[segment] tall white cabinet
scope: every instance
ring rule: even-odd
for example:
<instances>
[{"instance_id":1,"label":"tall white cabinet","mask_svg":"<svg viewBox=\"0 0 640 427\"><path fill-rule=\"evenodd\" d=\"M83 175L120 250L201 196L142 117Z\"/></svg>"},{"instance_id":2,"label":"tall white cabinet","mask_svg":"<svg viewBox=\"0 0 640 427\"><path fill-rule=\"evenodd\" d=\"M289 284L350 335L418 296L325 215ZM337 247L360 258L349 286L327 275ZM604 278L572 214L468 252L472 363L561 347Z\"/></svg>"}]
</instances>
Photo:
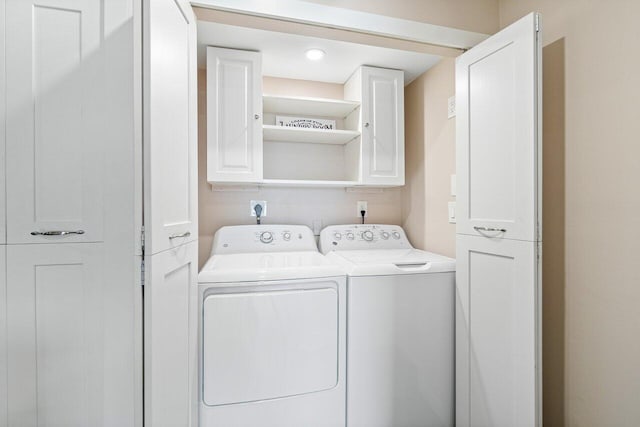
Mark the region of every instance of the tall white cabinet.
<instances>
[{"instance_id":1,"label":"tall white cabinet","mask_svg":"<svg viewBox=\"0 0 640 427\"><path fill-rule=\"evenodd\" d=\"M6 194L0 193L0 205L8 214L0 216L2 241L7 240L0 253L2 268L0 295L0 350L0 426L62 425L67 426L136 426L142 422L141 360L137 326L141 310L141 291L135 259L136 237L135 163L136 153L134 102L135 1L127 0L102 1L98 0L9 0L2 2L3 65L3 140L1 184L6 180Z\"/></svg>"},{"instance_id":2,"label":"tall white cabinet","mask_svg":"<svg viewBox=\"0 0 640 427\"><path fill-rule=\"evenodd\" d=\"M266 185L299 186L376 186L380 187L404 185L404 71L360 66L344 85L344 99L326 99L262 94L261 53L207 46L207 180L215 185L250 183ZM279 124L276 119L279 115L301 117L311 120L331 120L336 126L329 129L290 127Z\"/></svg>"}]
</instances>

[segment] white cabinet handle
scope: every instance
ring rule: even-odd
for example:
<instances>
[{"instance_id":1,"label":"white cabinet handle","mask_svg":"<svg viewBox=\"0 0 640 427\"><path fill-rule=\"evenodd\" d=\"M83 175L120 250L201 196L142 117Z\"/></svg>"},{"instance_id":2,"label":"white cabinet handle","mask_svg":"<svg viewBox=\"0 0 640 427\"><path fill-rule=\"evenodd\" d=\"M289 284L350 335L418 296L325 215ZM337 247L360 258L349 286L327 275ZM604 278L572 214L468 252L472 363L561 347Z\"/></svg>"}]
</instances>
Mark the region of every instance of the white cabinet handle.
<instances>
[{"instance_id":1,"label":"white cabinet handle","mask_svg":"<svg viewBox=\"0 0 640 427\"><path fill-rule=\"evenodd\" d=\"M75 231L43 231L45 232L38 231L34 231L30 233L31 235L36 236L40 235L43 236L62 236L75 234L77 235L81 235L85 233L85 231L83 230L77 230Z\"/></svg>"},{"instance_id":2,"label":"white cabinet handle","mask_svg":"<svg viewBox=\"0 0 640 427\"><path fill-rule=\"evenodd\" d=\"M169 238L170 240L178 238L188 237L192 234L188 231L185 232L181 234L177 234L169 236Z\"/></svg>"},{"instance_id":3,"label":"white cabinet handle","mask_svg":"<svg viewBox=\"0 0 640 427\"><path fill-rule=\"evenodd\" d=\"M476 231L495 232L499 232L503 233L507 232L507 230L503 228L492 228L475 226L473 227Z\"/></svg>"}]
</instances>

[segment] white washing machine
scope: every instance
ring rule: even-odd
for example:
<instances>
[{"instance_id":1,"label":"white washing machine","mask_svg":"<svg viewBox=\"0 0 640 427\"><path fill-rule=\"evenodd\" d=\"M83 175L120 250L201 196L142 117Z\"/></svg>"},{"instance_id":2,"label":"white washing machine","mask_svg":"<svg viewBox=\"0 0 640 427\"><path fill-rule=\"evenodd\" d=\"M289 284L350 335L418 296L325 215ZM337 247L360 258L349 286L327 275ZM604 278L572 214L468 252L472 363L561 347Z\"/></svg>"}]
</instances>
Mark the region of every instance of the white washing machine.
<instances>
[{"instance_id":1,"label":"white washing machine","mask_svg":"<svg viewBox=\"0 0 640 427\"><path fill-rule=\"evenodd\" d=\"M200 342L199 353L199 426L204 427L263 427L336 427L345 425L346 303L346 277L344 271L318 252L314 236L309 227L288 225L225 226L215 234L211 257L199 274Z\"/></svg>"},{"instance_id":2,"label":"white washing machine","mask_svg":"<svg viewBox=\"0 0 640 427\"><path fill-rule=\"evenodd\" d=\"M449 427L454 425L454 322L455 260L413 248L401 227L390 225L341 225L324 228L320 237L320 251L330 259L344 266L348 273L347 310L347 427Z\"/></svg>"}]
</instances>

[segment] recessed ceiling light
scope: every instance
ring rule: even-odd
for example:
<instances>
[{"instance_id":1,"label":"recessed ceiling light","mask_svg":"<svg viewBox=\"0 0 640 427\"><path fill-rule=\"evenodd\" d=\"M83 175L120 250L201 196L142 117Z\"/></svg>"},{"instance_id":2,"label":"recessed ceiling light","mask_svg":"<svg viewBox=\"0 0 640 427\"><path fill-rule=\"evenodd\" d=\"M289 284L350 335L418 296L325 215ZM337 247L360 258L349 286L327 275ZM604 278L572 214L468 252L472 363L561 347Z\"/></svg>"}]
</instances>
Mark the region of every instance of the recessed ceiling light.
<instances>
[{"instance_id":1,"label":"recessed ceiling light","mask_svg":"<svg viewBox=\"0 0 640 427\"><path fill-rule=\"evenodd\" d=\"M306 57L310 60L311 60L315 61L320 60L325 56L325 52L323 50L314 48L315 49L310 49L306 51Z\"/></svg>"}]
</instances>

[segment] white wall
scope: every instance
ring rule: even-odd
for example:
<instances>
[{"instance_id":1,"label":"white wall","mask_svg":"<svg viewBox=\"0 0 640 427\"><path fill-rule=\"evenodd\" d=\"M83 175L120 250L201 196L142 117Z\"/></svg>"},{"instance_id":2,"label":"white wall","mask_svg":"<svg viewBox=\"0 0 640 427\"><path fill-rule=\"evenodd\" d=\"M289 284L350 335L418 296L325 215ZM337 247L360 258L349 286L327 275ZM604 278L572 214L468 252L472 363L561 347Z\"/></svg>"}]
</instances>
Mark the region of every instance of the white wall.
<instances>
[{"instance_id":1,"label":"white wall","mask_svg":"<svg viewBox=\"0 0 640 427\"><path fill-rule=\"evenodd\" d=\"M200 69L199 76L199 225L200 238L199 259L201 267L209 256L210 248L215 231L224 225L255 224L255 218L250 216L249 200L266 200L268 216L263 219L263 224L303 224L311 227L314 221L321 221L322 226L358 222L356 204L357 200L367 200L369 213L366 222L374 223L401 224L401 188L385 189L380 193L350 193L342 189L296 188L263 188L251 191L215 191L206 180L206 73ZM263 83L265 93L275 95L291 95L341 99L343 91L342 85L265 77Z\"/></svg>"}]
</instances>

